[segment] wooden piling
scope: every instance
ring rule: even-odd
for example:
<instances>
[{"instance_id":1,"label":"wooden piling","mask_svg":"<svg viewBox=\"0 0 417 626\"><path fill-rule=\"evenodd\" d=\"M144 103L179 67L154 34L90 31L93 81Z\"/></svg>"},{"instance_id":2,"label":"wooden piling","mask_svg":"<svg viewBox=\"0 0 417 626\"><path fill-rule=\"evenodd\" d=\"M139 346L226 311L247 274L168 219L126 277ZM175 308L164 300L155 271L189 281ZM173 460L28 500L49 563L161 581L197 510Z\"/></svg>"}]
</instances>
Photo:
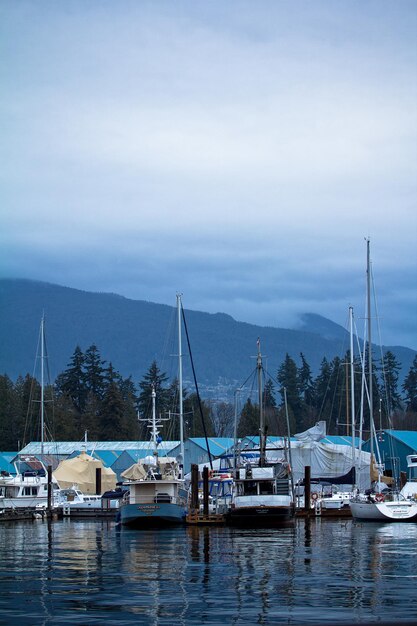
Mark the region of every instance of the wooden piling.
<instances>
[{"instance_id":1,"label":"wooden piling","mask_svg":"<svg viewBox=\"0 0 417 626\"><path fill-rule=\"evenodd\" d=\"M206 465L203 469L203 512L204 516L208 516L209 514L209 489L208 472L208 468Z\"/></svg>"},{"instance_id":2,"label":"wooden piling","mask_svg":"<svg viewBox=\"0 0 417 626\"><path fill-rule=\"evenodd\" d=\"M311 507L310 503L311 497L311 467L309 466L305 466L304 483L304 510L306 511L310 511Z\"/></svg>"},{"instance_id":3,"label":"wooden piling","mask_svg":"<svg viewBox=\"0 0 417 626\"><path fill-rule=\"evenodd\" d=\"M99 467L97 468L96 469L96 495L101 495L102 486L101 483L101 468Z\"/></svg>"}]
</instances>

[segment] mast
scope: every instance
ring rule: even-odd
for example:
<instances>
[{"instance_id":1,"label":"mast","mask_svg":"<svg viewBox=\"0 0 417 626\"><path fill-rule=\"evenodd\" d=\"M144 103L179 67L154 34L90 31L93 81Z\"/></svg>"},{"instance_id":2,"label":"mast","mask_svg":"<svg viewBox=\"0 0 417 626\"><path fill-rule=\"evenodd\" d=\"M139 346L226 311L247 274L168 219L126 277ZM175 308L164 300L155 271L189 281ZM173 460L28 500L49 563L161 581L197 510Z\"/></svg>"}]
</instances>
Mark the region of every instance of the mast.
<instances>
[{"instance_id":1,"label":"mast","mask_svg":"<svg viewBox=\"0 0 417 626\"><path fill-rule=\"evenodd\" d=\"M355 400L354 377L354 368L353 345L353 308L351 305L349 308L349 316L350 338L350 373L351 383L350 387L351 405L351 424L352 446L352 464L355 464Z\"/></svg>"},{"instance_id":2,"label":"mast","mask_svg":"<svg viewBox=\"0 0 417 626\"><path fill-rule=\"evenodd\" d=\"M184 436L183 421L184 423L183 414L183 393L182 370L182 337L181 332L182 328L181 321L181 294L178 293L176 296L177 302L178 324L178 346L179 368L179 412L180 434L180 452L182 460L182 465L184 468Z\"/></svg>"},{"instance_id":3,"label":"mast","mask_svg":"<svg viewBox=\"0 0 417 626\"><path fill-rule=\"evenodd\" d=\"M259 430L260 436L260 458L259 463L260 467L265 467L265 458L266 454L265 449L266 445L265 436L265 420L263 408L262 378L262 357L260 349L260 341L258 337L257 344L258 348L257 359L258 388L258 396L260 416L260 426Z\"/></svg>"},{"instance_id":4,"label":"mast","mask_svg":"<svg viewBox=\"0 0 417 626\"><path fill-rule=\"evenodd\" d=\"M44 314L42 315L40 332L41 336L40 338L41 344L41 454L44 455L44 357L45 359L44 350Z\"/></svg>"},{"instance_id":5,"label":"mast","mask_svg":"<svg viewBox=\"0 0 417 626\"><path fill-rule=\"evenodd\" d=\"M368 237L367 242L367 301L368 337L368 353L369 391L369 400L370 422L370 447L371 459L372 461L373 449L373 385L372 362L372 347L371 324L371 272L370 249L370 240Z\"/></svg>"},{"instance_id":6,"label":"mast","mask_svg":"<svg viewBox=\"0 0 417 626\"><path fill-rule=\"evenodd\" d=\"M154 449L153 453L156 461L158 456L157 444L158 446L157 435L158 435L156 419L156 394L154 385L152 385L152 391L151 395L152 399L152 430L151 432Z\"/></svg>"}]
</instances>

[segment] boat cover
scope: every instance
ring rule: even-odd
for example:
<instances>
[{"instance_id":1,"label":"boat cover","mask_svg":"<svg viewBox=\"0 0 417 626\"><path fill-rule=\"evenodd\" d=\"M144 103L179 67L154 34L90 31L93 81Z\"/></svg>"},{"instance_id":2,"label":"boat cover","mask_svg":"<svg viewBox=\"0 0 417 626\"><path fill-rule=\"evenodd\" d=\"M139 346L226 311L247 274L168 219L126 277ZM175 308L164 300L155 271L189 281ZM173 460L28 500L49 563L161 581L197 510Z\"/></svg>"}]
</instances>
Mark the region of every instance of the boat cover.
<instances>
[{"instance_id":1,"label":"boat cover","mask_svg":"<svg viewBox=\"0 0 417 626\"><path fill-rule=\"evenodd\" d=\"M58 467L53 473L54 478L56 479L61 489L70 488L74 485L77 485L79 490L86 494L96 494L96 469L101 468L101 493L114 489L116 486L116 474L112 469L104 466L101 460L96 459L82 451L79 456L61 461Z\"/></svg>"}]
</instances>

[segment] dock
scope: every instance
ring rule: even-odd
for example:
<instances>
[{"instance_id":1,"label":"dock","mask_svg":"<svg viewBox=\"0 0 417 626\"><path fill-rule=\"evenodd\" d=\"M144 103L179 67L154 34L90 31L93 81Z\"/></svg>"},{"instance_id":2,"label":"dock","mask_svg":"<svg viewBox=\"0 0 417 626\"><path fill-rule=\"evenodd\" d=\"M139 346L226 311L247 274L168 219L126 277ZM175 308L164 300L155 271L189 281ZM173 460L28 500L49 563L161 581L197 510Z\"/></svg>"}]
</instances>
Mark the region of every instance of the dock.
<instances>
[{"instance_id":1,"label":"dock","mask_svg":"<svg viewBox=\"0 0 417 626\"><path fill-rule=\"evenodd\" d=\"M212 513L206 514L197 511L188 513L186 517L186 523L194 525L214 525L225 524L226 520L225 515Z\"/></svg>"}]
</instances>

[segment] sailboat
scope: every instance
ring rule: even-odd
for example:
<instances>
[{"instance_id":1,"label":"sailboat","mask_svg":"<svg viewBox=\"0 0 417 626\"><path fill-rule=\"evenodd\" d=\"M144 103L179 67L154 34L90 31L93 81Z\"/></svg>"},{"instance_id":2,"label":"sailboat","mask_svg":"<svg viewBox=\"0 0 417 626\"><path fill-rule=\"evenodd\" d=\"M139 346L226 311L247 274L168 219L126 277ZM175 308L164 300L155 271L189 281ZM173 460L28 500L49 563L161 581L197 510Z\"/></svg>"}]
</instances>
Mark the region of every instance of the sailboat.
<instances>
[{"instance_id":1,"label":"sailboat","mask_svg":"<svg viewBox=\"0 0 417 626\"><path fill-rule=\"evenodd\" d=\"M177 294L179 360L180 425L181 453L180 458L168 457L160 457L158 453L158 446L161 440L159 435L161 422L156 416L156 391L152 388L152 416L150 423L152 451L149 455L123 472L122 476L126 479L123 486L129 490L120 505L119 520L122 525L138 528L173 525L185 523L187 502L187 492L185 488L183 472L184 447L183 442L182 372L181 360L182 356L181 339L181 296Z\"/></svg>"},{"instance_id":2,"label":"sailboat","mask_svg":"<svg viewBox=\"0 0 417 626\"><path fill-rule=\"evenodd\" d=\"M234 526L258 527L256 526L272 527L279 526L294 519L295 513L295 505L291 472L289 460L286 456L287 451L283 450L283 458L278 462L268 463L266 456L266 433L263 407L262 386L262 356L258 339L257 366L260 419L260 427L259 450L242 455L239 450L235 457L235 463L233 489L231 507L227 517L227 522ZM254 457L254 452L258 458Z\"/></svg>"},{"instance_id":3,"label":"sailboat","mask_svg":"<svg viewBox=\"0 0 417 626\"><path fill-rule=\"evenodd\" d=\"M52 480L49 494L48 489L49 480L47 469L41 460L31 455L26 455L22 457L18 456L14 462L15 473L1 472L0 477L0 512L11 509L46 509L48 505L48 499L52 502L53 496L52 491L59 488L58 484ZM45 404L44 393L44 367L46 356L45 323L45 318L43 314L40 326L38 348L36 359L40 358L41 374L40 423L41 441L41 455L44 451L45 418L44 411Z\"/></svg>"},{"instance_id":4,"label":"sailboat","mask_svg":"<svg viewBox=\"0 0 417 626\"><path fill-rule=\"evenodd\" d=\"M383 468L379 458L376 468L377 472L376 488L365 493L359 493L349 501L352 518L364 521L379 521L388 522L399 521L404 522L417 521L417 502L407 498L395 487L391 490L382 490L382 486L387 481L382 472ZM367 242L367 329L368 367L369 379L368 383L369 405L371 432L371 445L375 432L373 416L373 383L372 360L371 313L371 274L370 251L370 241L368 237ZM374 458L372 445L371 450L371 477L373 472Z\"/></svg>"}]
</instances>

